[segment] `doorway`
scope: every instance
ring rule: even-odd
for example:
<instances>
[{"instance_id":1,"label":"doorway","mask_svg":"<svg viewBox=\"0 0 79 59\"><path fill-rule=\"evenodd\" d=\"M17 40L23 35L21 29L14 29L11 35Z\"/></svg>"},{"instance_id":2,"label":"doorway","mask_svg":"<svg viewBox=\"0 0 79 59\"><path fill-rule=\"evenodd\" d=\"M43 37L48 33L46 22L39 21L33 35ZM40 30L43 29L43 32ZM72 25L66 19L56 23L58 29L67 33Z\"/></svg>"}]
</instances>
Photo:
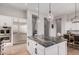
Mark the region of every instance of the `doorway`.
<instances>
[{"instance_id":1,"label":"doorway","mask_svg":"<svg viewBox=\"0 0 79 59\"><path fill-rule=\"evenodd\" d=\"M39 18L35 15L32 15L32 35L33 37L36 33L37 35L37 18Z\"/></svg>"},{"instance_id":2,"label":"doorway","mask_svg":"<svg viewBox=\"0 0 79 59\"><path fill-rule=\"evenodd\" d=\"M49 37L49 29L50 25L48 19L46 18L44 18L44 37L47 38Z\"/></svg>"},{"instance_id":3,"label":"doorway","mask_svg":"<svg viewBox=\"0 0 79 59\"><path fill-rule=\"evenodd\" d=\"M61 33L61 27L62 29L61 25L62 21L61 23L62 19L60 18L58 19L56 19L56 36L57 34L57 33Z\"/></svg>"}]
</instances>

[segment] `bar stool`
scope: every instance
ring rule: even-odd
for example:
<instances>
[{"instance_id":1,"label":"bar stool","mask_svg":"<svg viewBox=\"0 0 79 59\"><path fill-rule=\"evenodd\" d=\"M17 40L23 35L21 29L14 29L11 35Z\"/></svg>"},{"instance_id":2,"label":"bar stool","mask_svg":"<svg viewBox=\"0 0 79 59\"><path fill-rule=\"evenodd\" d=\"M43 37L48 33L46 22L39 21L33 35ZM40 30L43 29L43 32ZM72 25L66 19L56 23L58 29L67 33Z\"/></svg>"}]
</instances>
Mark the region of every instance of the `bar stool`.
<instances>
[{"instance_id":1,"label":"bar stool","mask_svg":"<svg viewBox=\"0 0 79 59\"><path fill-rule=\"evenodd\" d=\"M69 34L69 39L68 44L72 46L73 48L74 46L75 40L74 35L75 34Z\"/></svg>"}]
</instances>

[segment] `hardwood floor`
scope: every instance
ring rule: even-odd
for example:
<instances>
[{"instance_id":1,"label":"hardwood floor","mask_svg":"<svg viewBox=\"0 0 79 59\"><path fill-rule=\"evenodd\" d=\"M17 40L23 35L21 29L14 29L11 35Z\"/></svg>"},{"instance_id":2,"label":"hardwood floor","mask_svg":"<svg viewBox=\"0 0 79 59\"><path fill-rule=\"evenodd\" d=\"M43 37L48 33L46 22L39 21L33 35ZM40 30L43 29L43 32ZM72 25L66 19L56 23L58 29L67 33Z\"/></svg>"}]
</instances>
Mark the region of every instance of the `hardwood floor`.
<instances>
[{"instance_id":1,"label":"hardwood floor","mask_svg":"<svg viewBox=\"0 0 79 59\"><path fill-rule=\"evenodd\" d=\"M68 55L79 55L79 49L68 47L68 53L67 51Z\"/></svg>"},{"instance_id":2,"label":"hardwood floor","mask_svg":"<svg viewBox=\"0 0 79 59\"><path fill-rule=\"evenodd\" d=\"M7 55L30 55L27 50L26 48L26 44L19 44L17 45L12 46L14 47L10 47L8 51L7 50Z\"/></svg>"},{"instance_id":3,"label":"hardwood floor","mask_svg":"<svg viewBox=\"0 0 79 59\"><path fill-rule=\"evenodd\" d=\"M19 44L17 45L12 46L14 47L10 47L8 51L7 50L7 55L30 55L28 51L27 52L26 44ZM69 46L67 50L69 51L67 51L68 55L79 55L79 50L77 49L71 48Z\"/></svg>"}]
</instances>

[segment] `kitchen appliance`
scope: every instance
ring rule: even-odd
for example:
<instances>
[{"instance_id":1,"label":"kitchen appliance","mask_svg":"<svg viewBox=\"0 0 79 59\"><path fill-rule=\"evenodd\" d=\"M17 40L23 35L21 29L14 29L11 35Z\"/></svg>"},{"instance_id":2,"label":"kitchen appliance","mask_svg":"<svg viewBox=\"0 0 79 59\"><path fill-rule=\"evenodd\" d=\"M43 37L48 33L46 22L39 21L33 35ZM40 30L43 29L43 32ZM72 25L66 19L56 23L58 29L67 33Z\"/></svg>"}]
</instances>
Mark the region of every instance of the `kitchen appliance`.
<instances>
[{"instance_id":1,"label":"kitchen appliance","mask_svg":"<svg viewBox=\"0 0 79 59\"><path fill-rule=\"evenodd\" d=\"M0 27L0 35L6 35L10 34L11 30L11 28L9 27L3 28L5 27Z\"/></svg>"},{"instance_id":2,"label":"kitchen appliance","mask_svg":"<svg viewBox=\"0 0 79 59\"><path fill-rule=\"evenodd\" d=\"M0 54L3 55L4 55L6 51L5 50L6 48L4 47L7 47L7 43L8 45L11 41L11 27L3 26L1 27L0 28Z\"/></svg>"}]
</instances>

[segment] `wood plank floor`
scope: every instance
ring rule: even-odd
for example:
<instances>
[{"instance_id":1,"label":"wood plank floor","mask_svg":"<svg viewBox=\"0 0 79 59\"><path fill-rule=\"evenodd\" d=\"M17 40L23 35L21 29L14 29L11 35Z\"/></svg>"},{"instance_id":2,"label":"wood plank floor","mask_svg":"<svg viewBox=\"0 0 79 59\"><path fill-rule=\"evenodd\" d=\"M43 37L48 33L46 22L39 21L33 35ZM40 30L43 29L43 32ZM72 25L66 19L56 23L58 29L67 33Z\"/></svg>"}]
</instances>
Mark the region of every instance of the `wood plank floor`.
<instances>
[{"instance_id":1,"label":"wood plank floor","mask_svg":"<svg viewBox=\"0 0 79 59\"><path fill-rule=\"evenodd\" d=\"M79 55L79 49L73 48L68 47L68 55Z\"/></svg>"},{"instance_id":2,"label":"wood plank floor","mask_svg":"<svg viewBox=\"0 0 79 59\"><path fill-rule=\"evenodd\" d=\"M8 52L6 53L9 55L30 55L27 50L26 48L26 44L20 44L18 45L14 45L13 47L9 48Z\"/></svg>"},{"instance_id":3,"label":"wood plank floor","mask_svg":"<svg viewBox=\"0 0 79 59\"><path fill-rule=\"evenodd\" d=\"M27 44L19 44L17 45L12 46L14 47L9 48L8 52L7 50L8 53L6 54L11 55L30 55L27 50L26 45ZM79 55L79 50L78 49L70 48L68 46L68 52L67 50L68 55Z\"/></svg>"}]
</instances>

